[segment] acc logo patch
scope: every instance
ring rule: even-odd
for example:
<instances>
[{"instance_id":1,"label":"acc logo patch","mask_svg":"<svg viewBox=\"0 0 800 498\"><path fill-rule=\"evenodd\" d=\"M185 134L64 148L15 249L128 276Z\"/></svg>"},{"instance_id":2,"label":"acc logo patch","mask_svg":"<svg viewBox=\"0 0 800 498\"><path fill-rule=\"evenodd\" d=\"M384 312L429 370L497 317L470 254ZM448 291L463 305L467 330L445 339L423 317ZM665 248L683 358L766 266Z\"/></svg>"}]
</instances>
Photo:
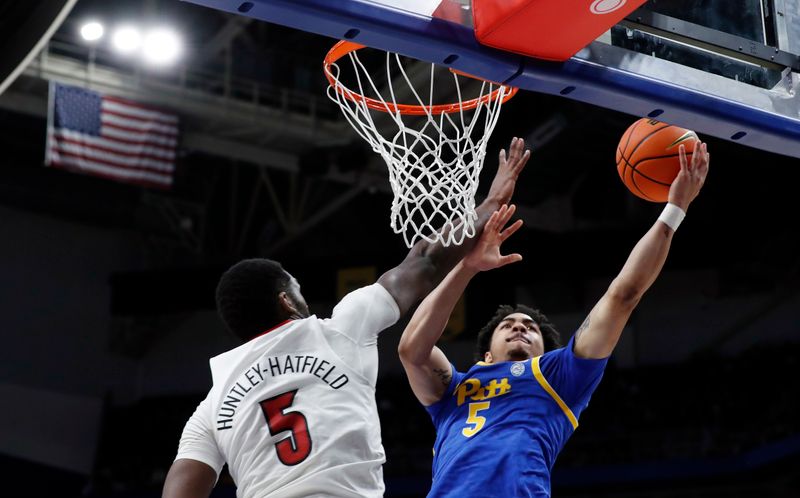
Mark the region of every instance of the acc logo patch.
<instances>
[{"instance_id":1,"label":"acc logo patch","mask_svg":"<svg viewBox=\"0 0 800 498\"><path fill-rule=\"evenodd\" d=\"M511 366L510 371L513 376L518 377L522 375L524 373L525 367L524 363L520 362L516 362Z\"/></svg>"}]
</instances>

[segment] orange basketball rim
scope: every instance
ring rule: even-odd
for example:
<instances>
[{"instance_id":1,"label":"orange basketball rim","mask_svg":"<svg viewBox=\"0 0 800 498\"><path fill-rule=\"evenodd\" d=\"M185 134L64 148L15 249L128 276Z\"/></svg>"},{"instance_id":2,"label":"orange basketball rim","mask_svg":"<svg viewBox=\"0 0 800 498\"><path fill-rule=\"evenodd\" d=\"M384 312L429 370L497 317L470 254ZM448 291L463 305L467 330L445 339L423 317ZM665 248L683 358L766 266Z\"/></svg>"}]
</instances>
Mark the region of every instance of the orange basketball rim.
<instances>
[{"instance_id":1,"label":"orange basketball rim","mask_svg":"<svg viewBox=\"0 0 800 498\"><path fill-rule=\"evenodd\" d=\"M476 98L454 103L430 105L401 104L390 102L385 102L365 96L351 90L342 84L332 69L333 65L343 57L355 51L365 48L365 46L354 42L343 40L336 43L329 51L324 59L324 73L331 87L347 99L358 103L362 103L371 109L384 112L394 113L398 112L404 115L430 115L447 114L472 110L483 104L487 104L498 99L502 93L502 103L506 102L518 92L518 88L492 82L487 82L499 86L495 90ZM486 80L452 69L449 70L454 73L482 81Z\"/></svg>"}]
</instances>

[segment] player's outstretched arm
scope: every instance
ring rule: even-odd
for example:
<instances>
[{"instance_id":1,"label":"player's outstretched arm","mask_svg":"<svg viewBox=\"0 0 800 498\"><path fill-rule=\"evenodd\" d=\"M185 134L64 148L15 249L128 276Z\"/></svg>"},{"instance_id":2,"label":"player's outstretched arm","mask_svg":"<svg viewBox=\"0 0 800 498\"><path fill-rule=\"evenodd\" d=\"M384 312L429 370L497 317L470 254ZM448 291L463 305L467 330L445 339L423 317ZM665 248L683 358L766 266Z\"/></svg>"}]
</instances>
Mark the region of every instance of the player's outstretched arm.
<instances>
[{"instance_id":1,"label":"player's outstretched arm","mask_svg":"<svg viewBox=\"0 0 800 498\"><path fill-rule=\"evenodd\" d=\"M522 225L522 220L517 221L504 230L503 228L513 215L516 207L504 205L491 215L480 238L470 252L420 304L403 333L398 348L400 358L408 377L412 390L420 402L427 406L441 399L449 384L452 376L450 364L443 352L435 345L444 330L454 307L469 282L478 272L492 269L522 260L522 256L518 254L500 255L500 245Z\"/></svg>"},{"instance_id":2,"label":"player's outstretched arm","mask_svg":"<svg viewBox=\"0 0 800 498\"><path fill-rule=\"evenodd\" d=\"M577 356L584 358L605 358L611 354L632 311L660 273L666 259L674 232L662 219L664 214L635 246L621 271L604 295L592 310L576 333L574 351ZM690 204L698 194L704 183L708 170L710 157L705 143L697 143L691 162L687 161L684 145L679 146L681 169L670 189L668 202L686 212Z\"/></svg>"},{"instance_id":3,"label":"player's outstretched arm","mask_svg":"<svg viewBox=\"0 0 800 498\"><path fill-rule=\"evenodd\" d=\"M530 157L530 151L525 150L524 139L514 138L510 144L508 157L504 149L500 151L499 166L486 199L477 207L476 236L466 240L460 245L443 246L439 243L431 244L425 241L420 241L413 247L401 264L383 274L378 281L394 298L400 309L401 314L405 314L412 306L429 293L474 246L491 214L510 201L519 175Z\"/></svg>"},{"instance_id":4,"label":"player's outstretched arm","mask_svg":"<svg viewBox=\"0 0 800 498\"><path fill-rule=\"evenodd\" d=\"M215 471L209 466L204 463L190 459L181 458L176 460L172 465L167 476L162 494L162 498L208 498L216 482L217 476Z\"/></svg>"}]
</instances>

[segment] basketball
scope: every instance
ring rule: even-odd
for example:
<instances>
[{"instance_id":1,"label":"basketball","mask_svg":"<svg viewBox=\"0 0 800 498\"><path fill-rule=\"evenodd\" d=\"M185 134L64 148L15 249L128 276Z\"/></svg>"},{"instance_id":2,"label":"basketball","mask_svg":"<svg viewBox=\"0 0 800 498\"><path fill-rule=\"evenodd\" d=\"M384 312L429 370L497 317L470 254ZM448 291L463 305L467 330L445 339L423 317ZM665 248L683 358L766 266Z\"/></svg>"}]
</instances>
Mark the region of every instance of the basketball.
<instances>
[{"instance_id":1,"label":"basketball","mask_svg":"<svg viewBox=\"0 0 800 498\"><path fill-rule=\"evenodd\" d=\"M616 162L618 174L627 188L638 197L651 202L667 202L670 185L680 170L679 145L684 144L688 161L691 159L698 138L694 131L689 130L648 118L642 118L631 125L622 136L616 152Z\"/></svg>"}]
</instances>

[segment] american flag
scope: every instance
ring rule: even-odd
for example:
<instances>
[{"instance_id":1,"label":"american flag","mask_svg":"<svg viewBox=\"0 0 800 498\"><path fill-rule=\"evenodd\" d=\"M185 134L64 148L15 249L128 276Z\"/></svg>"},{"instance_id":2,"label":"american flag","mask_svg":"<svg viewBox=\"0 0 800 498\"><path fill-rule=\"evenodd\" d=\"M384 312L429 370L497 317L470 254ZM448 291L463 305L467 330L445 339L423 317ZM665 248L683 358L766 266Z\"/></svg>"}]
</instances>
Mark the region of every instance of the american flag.
<instances>
[{"instance_id":1,"label":"american flag","mask_svg":"<svg viewBox=\"0 0 800 498\"><path fill-rule=\"evenodd\" d=\"M172 186L178 136L178 116L131 101L105 95L89 90L51 82L48 121L48 135L45 161L46 165L89 174L127 183L166 189Z\"/></svg>"}]
</instances>

